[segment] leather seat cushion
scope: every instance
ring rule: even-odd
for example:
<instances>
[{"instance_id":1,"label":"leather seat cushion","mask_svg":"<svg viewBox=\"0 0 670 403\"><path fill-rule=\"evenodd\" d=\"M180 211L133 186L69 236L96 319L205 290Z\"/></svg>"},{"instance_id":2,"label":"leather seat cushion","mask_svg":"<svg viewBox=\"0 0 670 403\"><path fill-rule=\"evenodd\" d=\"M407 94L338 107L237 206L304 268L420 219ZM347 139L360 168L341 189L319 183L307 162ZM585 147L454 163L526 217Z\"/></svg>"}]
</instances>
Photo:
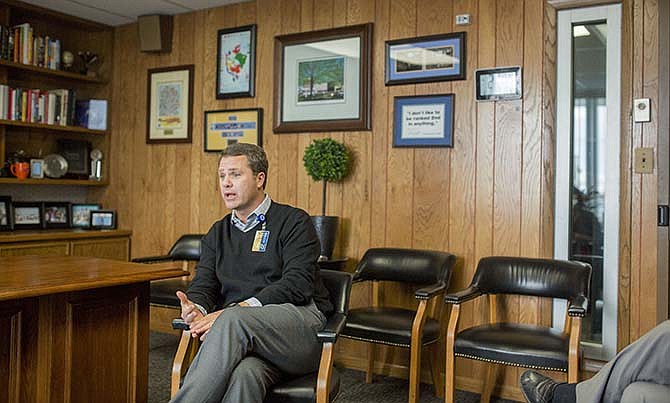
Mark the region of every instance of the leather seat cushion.
<instances>
[{"instance_id":1,"label":"leather seat cushion","mask_svg":"<svg viewBox=\"0 0 670 403\"><path fill-rule=\"evenodd\" d=\"M530 368L541 368L567 371L568 363L569 337L561 332L550 328L524 324L497 323L490 325L483 325L466 329L457 334L454 346L455 354L480 359L485 361L498 362Z\"/></svg>"},{"instance_id":2,"label":"leather seat cushion","mask_svg":"<svg viewBox=\"0 0 670 403\"><path fill-rule=\"evenodd\" d=\"M411 343L411 333L413 321L416 313L415 311L398 308L369 307L350 310L347 319L345 328L342 333L342 337L347 337L372 341L380 343L410 347ZM423 331L422 344L428 344L434 342L439 339L440 329L439 325L436 320L428 318L424 324Z\"/></svg>"},{"instance_id":3,"label":"leather seat cushion","mask_svg":"<svg viewBox=\"0 0 670 403\"><path fill-rule=\"evenodd\" d=\"M150 281L150 304L156 304L180 308L180 303L175 293L179 290L186 291L190 284L190 280L182 278L172 278L170 279Z\"/></svg>"},{"instance_id":4,"label":"leather seat cushion","mask_svg":"<svg viewBox=\"0 0 670 403\"><path fill-rule=\"evenodd\" d=\"M316 397L317 371L298 378L291 379L285 382L274 385L267 393L264 403L315 403ZM329 394L329 401L333 402L339 393L340 387L340 378L337 370L333 368L331 379Z\"/></svg>"}]
</instances>

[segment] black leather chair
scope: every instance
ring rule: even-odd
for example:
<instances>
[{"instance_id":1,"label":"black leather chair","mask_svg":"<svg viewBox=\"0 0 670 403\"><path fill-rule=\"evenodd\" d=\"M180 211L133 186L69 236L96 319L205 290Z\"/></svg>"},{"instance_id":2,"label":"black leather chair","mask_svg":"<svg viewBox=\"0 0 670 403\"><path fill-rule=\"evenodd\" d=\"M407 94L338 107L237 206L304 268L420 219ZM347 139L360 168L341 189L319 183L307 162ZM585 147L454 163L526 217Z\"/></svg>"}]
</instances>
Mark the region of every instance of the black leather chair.
<instances>
[{"instance_id":1,"label":"black leather chair","mask_svg":"<svg viewBox=\"0 0 670 403\"><path fill-rule=\"evenodd\" d=\"M323 282L330 294L330 298L335 309L329 317L325 326L317 335L318 339L323 343L320 364L318 372L287 380L275 385L269 390L263 403L324 403L333 402L339 393L340 387L340 380L339 375L333 366L334 350L334 345L344 325L347 317L352 279L351 274L344 272L328 270L321 270L320 274ZM173 363L171 390L171 396L175 395L179 388L183 377L187 373L188 366L194 357L200 344L197 338L192 338L189 331L184 330Z\"/></svg>"},{"instance_id":2,"label":"black leather chair","mask_svg":"<svg viewBox=\"0 0 670 403\"><path fill-rule=\"evenodd\" d=\"M444 252L421 250L386 248L375 248L367 251L359 263L354 275L354 282L365 281L372 281L372 306L353 309L349 313L342 337L368 342L368 359L366 382L371 383L374 366L374 350L376 344L381 344L406 348L410 348L409 403L418 402L422 347L432 345L434 349L431 359L431 370L436 396L442 396L442 380L440 368L441 360L436 357L441 357L440 328L439 314L442 303L436 304L437 296L445 292L448 286L456 256ZM413 295L419 301L417 310L379 305L378 290L380 280L412 285L420 288Z\"/></svg>"},{"instance_id":3,"label":"black leather chair","mask_svg":"<svg viewBox=\"0 0 670 403\"><path fill-rule=\"evenodd\" d=\"M453 403L455 373L454 362L456 357L478 360L490 363L482 394L481 402L489 402L498 364L537 369L568 372L568 382L577 382L581 319L587 312L592 268L583 262L514 257L488 257L480 260L469 288L445 296L445 302L452 305L447 333L446 350L446 403ZM537 325L498 322L496 316L496 297L500 294L511 294L566 299L568 303L564 332ZM457 331L461 304L484 295L489 297L489 323Z\"/></svg>"},{"instance_id":4,"label":"black leather chair","mask_svg":"<svg viewBox=\"0 0 670 403\"><path fill-rule=\"evenodd\" d=\"M172 330L166 324L172 318L179 315L179 310L175 314L175 309L180 310L180 304L179 300L176 296L176 291L180 290L184 291L188 289L192 278L188 275L180 277L162 280L155 280L150 283L150 304L152 309L151 322L151 329L164 332ZM151 264L175 261L182 261L182 267L185 272L189 271L189 262L196 262L200 260L202 234L187 234L180 237L170 249L166 255L152 256L132 259L132 262L139 263Z\"/></svg>"}]
</instances>

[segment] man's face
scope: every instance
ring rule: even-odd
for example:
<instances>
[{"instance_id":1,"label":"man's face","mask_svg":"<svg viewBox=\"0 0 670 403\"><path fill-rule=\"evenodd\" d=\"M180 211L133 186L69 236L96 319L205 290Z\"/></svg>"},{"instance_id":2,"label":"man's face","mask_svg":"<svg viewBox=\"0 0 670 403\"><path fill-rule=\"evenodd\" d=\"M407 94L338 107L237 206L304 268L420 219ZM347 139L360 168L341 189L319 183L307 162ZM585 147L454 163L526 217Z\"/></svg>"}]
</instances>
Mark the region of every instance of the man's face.
<instances>
[{"instance_id":1,"label":"man's face","mask_svg":"<svg viewBox=\"0 0 670 403\"><path fill-rule=\"evenodd\" d=\"M265 178L265 174L261 172L255 175L249 166L247 156L230 156L221 159L218 170L221 195L227 208L236 210L238 218L244 219L263 201L264 197L263 185Z\"/></svg>"}]
</instances>

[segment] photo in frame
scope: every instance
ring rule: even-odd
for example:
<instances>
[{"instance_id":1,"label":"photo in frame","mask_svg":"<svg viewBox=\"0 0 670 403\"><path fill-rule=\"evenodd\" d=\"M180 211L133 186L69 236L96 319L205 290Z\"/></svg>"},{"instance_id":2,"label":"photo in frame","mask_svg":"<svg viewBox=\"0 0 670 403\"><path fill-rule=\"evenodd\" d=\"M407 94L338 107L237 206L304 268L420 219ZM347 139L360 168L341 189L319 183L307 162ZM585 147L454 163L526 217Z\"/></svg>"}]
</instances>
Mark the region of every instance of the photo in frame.
<instances>
[{"instance_id":1,"label":"photo in frame","mask_svg":"<svg viewBox=\"0 0 670 403\"><path fill-rule=\"evenodd\" d=\"M147 124L146 143L191 143L193 95L193 87L194 65L184 65L164 68L149 69L147 81Z\"/></svg>"},{"instance_id":2,"label":"photo in frame","mask_svg":"<svg viewBox=\"0 0 670 403\"><path fill-rule=\"evenodd\" d=\"M66 202L43 202L43 226L45 229L54 228L68 228L70 225L70 203Z\"/></svg>"},{"instance_id":3,"label":"photo in frame","mask_svg":"<svg viewBox=\"0 0 670 403\"><path fill-rule=\"evenodd\" d=\"M475 70L475 92L477 101L491 101L521 99L522 95L522 73L520 65L519 66L505 67L487 69L481 69Z\"/></svg>"},{"instance_id":4,"label":"photo in frame","mask_svg":"<svg viewBox=\"0 0 670 403\"><path fill-rule=\"evenodd\" d=\"M216 98L221 99L241 97L253 97L255 89L256 24L247 26L218 30L217 38Z\"/></svg>"},{"instance_id":5,"label":"photo in frame","mask_svg":"<svg viewBox=\"0 0 670 403\"><path fill-rule=\"evenodd\" d=\"M453 147L454 107L454 94L442 94L440 95L412 96L402 96L394 98L394 114L393 147Z\"/></svg>"},{"instance_id":6,"label":"photo in frame","mask_svg":"<svg viewBox=\"0 0 670 403\"><path fill-rule=\"evenodd\" d=\"M332 29L277 36L275 40L275 49L274 132L281 133L304 132L370 130L371 59L372 23Z\"/></svg>"},{"instance_id":7,"label":"photo in frame","mask_svg":"<svg viewBox=\"0 0 670 403\"><path fill-rule=\"evenodd\" d=\"M12 230L12 222L13 216L12 209L11 196L0 196L0 231L8 231Z\"/></svg>"},{"instance_id":8,"label":"photo in frame","mask_svg":"<svg viewBox=\"0 0 670 403\"><path fill-rule=\"evenodd\" d=\"M95 210L90 212L90 229L116 229L116 212L113 210Z\"/></svg>"},{"instance_id":9,"label":"photo in frame","mask_svg":"<svg viewBox=\"0 0 670 403\"><path fill-rule=\"evenodd\" d=\"M71 221L70 223L72 228L90 228L90 215L91 211L98 210L102 209L100 204L72 204L70 213Z\"/></svg>"},{"instance_id":10,"label":"photo in frame","mask_svg":"<svg viewBox=\"0 0 670 403\"><path fill-rule=\"evenodd\" d=\"M385 41L385 85L391 85L432 82L452 80L464 80L466 76L466 32L461 32Z\"/></svg>"},{"instance_id":11,"label":"photo in frame","mask_svg":"<svg viewBox=\"0 0 670 403\"><path fill-rule=\"evenodd\" d=\"M42 159L30 159L30 177L40 179L44 178L44 160Z\"/></svg>"},{"instance_id":12,"label":"photo in frame","mask_svg":"<svg viewBox=\"0 0 670 403\"><path fill-rule=\"evenodd\" d=\"M38 229L42 228L42 216L43 218L42 209L42 203L38 202L12 202L13 218L13 227L15 230L22 229Z\"/></svg>"},{"instance_id":13,"label":"photo in frame","mask_svg":"<svg viewBox=\"0 0 670 403\"><path fill-rule=\"evenodd\" d=\"M227 110L206 111L204 117L204 151L209 152L218 152L235 143L248 143L262 146L262 129L263 111L259 108L253 109Z\"/></svg>"}]
</instances>

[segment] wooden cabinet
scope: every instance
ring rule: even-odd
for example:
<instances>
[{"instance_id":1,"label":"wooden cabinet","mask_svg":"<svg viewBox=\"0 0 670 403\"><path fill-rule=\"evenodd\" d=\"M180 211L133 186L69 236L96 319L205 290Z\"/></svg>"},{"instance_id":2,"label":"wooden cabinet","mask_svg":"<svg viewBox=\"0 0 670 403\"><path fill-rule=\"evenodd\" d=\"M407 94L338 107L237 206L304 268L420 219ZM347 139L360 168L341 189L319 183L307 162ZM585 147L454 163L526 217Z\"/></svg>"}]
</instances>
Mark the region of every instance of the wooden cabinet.
<instances>
[{"instance_id":1,"label":"wooden cabinet","mask_svg":"<svg viewBox=\"0 0 670 403\"><path fill-rule=\"evenodd\" d=\"M131 231L123 230L94 231L76 230L59 230L57 231L17 231L10 233L0 234L0 256L24 256L28 255L49 256L80 256L93 257L129 261Z\"/></svg>"},{"instance_id":2,"label":"wooden cabinet","mask_svg":"<svg viewBox=\"0 0 670 403\"><path fill-rule=\"evenodd\" d=\"M0 0L0 24L10 28L26 23L31 25L30 38L47 38L60 40L60 55L64 51L70 51L74 56L74 63L71 68L55 70L31 64L20 63L10 60L0 59L0 84L5 84L13 88L52 93L62 89L73 91L76 99L105 99L111 105L111 87L108 82L112 71L113 49L113 27L88 21L17 1ZM41 179L35 178L20 181L12 176L0 177L0 184L33 185L61 185L104 186L108 184L110 143L108 130L92 130L76 126L72 122L68 125L37 123L23 119L11 120L0 114L0 167L4 166L10 155L22 149L28 158L39 158L59 151L59 140L64 139L89 142L91 149L100 149L103 153L102 166L103 181L88 180L88 175L83 173L76 177L52 179L48 178ZM81 74L83 67L83 60L77 57L78 52L87 51L99 55L98 62L93 66L94 76ZM38 115L49 109L42 106ZM107 113L107 121L109 125L109 107Z\"/></svg>"}]
</instances>

